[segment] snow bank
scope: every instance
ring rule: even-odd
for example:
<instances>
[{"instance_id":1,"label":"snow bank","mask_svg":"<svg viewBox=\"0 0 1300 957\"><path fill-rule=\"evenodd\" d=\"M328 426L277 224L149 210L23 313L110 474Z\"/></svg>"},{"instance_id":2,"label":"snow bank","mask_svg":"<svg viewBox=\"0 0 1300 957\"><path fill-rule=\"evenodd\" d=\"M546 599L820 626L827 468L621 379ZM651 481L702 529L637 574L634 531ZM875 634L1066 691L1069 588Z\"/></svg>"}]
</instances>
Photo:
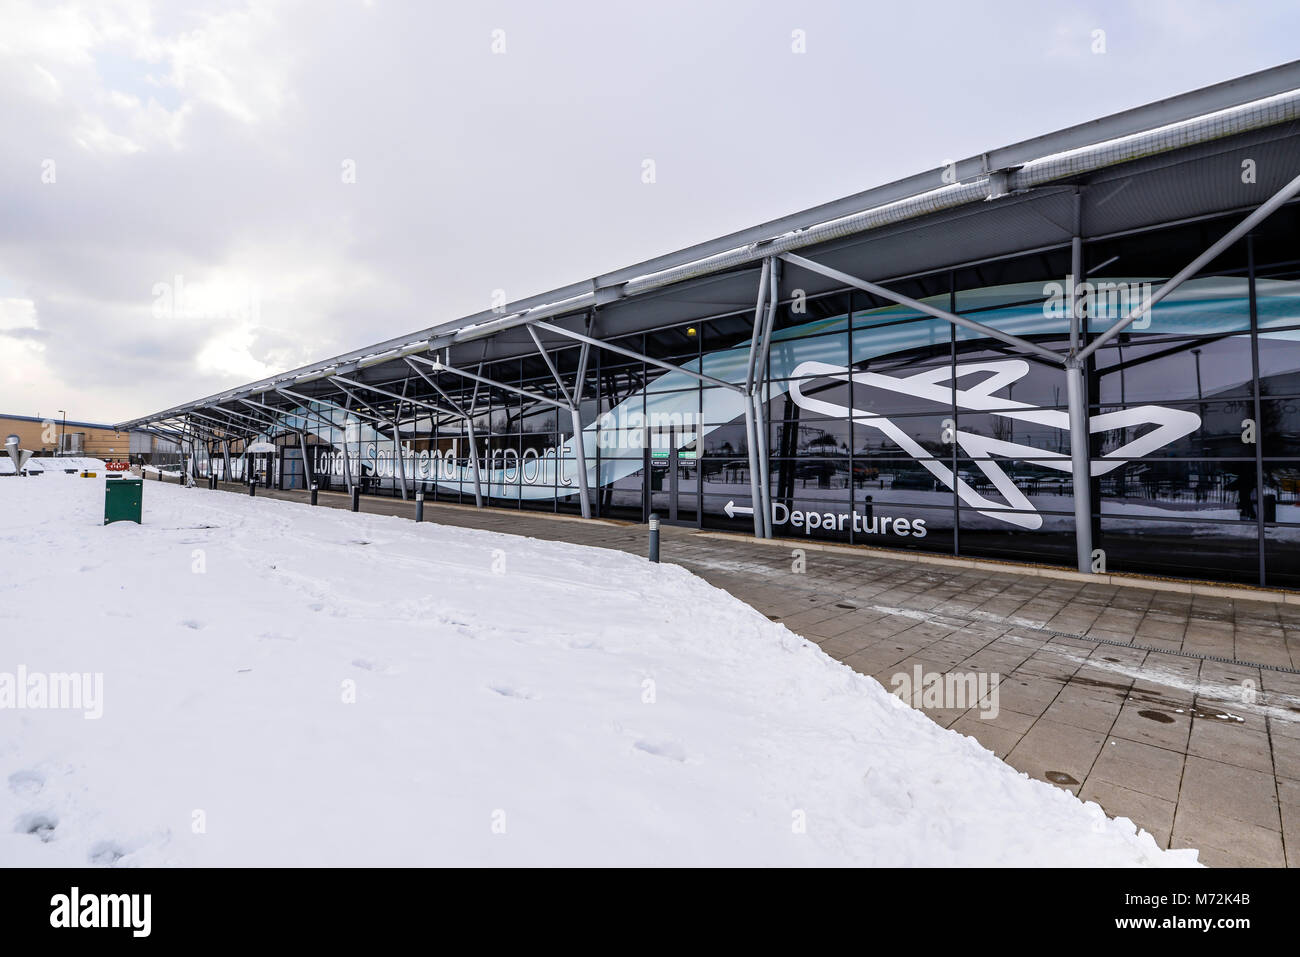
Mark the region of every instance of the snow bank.
<instances>
[{"instance_id":1,"label":"snow bank","mask_svg":"<svg viewBox=\"0 0 1300 957\"><path fill-rule=\"evenodd\" d=\"M1017 773L970 738L945 730L813 645L678 567L615 552L155 483L144 485L145 524L101 525L103 481L13 481L0 484L0 674L102 673L97 720L78 710L0 709L0 863L12 865L488 865L492 864L967 865L1171 865L1195 863L1195 851L1162 852L1150 836L1057 788Z\"/></svg>"},{"instance_id":2,"label":"snow bank","mask_svg":"<svg viewBox=\"0 0 1300 957\"><path fill-rule=\"evenodd\" d=\"M141 465L141 473L156 476L161 473L164 477L179 478L183 473L179 470L163 470L151 465Z\"/></svg>"},{"instance_id":3,"label":"snow bank","mask_svg":"<svg viewBox=\"0 0 1300 957\"><path fill-rule=\"evenodd\" d=\"M102 474L105 468L105 461L96 458L64 456L65 457L31 457L24 468L29 473L61 474L76 473L83 471L94 471ZM0 452L0 474L14 475L13 459L6 453Z\"/></svg>"}]
</instances>

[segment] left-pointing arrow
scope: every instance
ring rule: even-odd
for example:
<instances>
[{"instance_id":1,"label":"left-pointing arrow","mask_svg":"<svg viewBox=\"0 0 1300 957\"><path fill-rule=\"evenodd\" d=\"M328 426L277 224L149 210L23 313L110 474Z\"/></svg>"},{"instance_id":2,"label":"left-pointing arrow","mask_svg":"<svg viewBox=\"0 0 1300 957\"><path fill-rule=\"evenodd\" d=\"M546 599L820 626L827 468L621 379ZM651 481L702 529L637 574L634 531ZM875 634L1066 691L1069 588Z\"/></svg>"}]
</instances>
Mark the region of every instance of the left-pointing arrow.
<instances>
[{"instance_id":1,"label":"left-pointing arrow","mask_svg":"<svg viewBox=\"0 0 1300 957\"><path fill-rule=\"evenodd\" d=\"M730 519L737 514L753 514L753 507L736 506L733 500L729 500L724 507L725 512Z\"/></svg>"}]
</instances>

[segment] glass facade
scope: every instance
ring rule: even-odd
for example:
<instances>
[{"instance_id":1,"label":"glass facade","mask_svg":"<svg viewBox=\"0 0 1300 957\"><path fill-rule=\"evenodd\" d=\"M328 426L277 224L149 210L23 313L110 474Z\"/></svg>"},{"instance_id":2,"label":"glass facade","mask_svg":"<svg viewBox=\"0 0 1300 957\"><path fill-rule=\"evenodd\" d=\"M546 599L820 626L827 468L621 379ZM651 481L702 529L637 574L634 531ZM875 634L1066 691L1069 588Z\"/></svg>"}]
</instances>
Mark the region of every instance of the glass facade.
<instances>
[{"instance_id":1,"label":"glass facade","mask_svg":"<svg viewBox=\"0 0 1300 957\"><path fill-rule=\"evenodd\" d=\"M1060 365L982 334L852 290L805 298L797 269L787 268L762 391L774 533L793 542L815 540L1074 566L1074 501L1064 375ZM1092 438L1094 547L1104 550L1106 570L1300 587L1300 255L1295 207L1287 207L1093 356L1087 370ZM425 403L473 411L469 421L407 404L399 425L402 455L395 455L394 426L383 414L334 395L288 417L286 427L306 432L312 476L338 489L355 480L367 494L399 495L403 480L432 500L475 501L474 445L482 500L493 507L577 512L577 470L570 412L509 390L430 371L442 391L438 395L413 373L378 386ZM741 395L684 374L593 347L581 393L583 437L595 515L641 521L653 510L665 519L704 528L752 531L749 453ZM1087 337L1104 330L1228 228L1225 220L1084 243L1088 286L1069 285L1069 247L892 282L890 288L1063 353L1069 348L1068 303L1079 297ZM608 341L711 378L744 383L753 325L752 306ZM473 367L475 375L537 395L559 398L552 375L536 354ZM579 363L577 344L552 354L570 387Z\"/></svg>"}]
</instances>

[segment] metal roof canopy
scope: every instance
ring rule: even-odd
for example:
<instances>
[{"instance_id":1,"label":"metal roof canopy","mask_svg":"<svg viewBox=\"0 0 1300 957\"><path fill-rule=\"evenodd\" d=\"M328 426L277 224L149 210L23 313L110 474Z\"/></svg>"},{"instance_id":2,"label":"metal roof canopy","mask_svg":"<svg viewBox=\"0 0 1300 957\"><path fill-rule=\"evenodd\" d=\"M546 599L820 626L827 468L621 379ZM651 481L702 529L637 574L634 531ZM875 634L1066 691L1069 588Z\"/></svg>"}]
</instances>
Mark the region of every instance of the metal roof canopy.
<instances>
[{"instance_id":1,"label":"metal roof canopy","mask_svg":"<svg viewBox=\"0 0 1300 957\"><path fill-rule=\"evenodd\" d=\"M1073 183L1085 179L1084 234L1091 240L1117 232L1255 206L1292 177L1300 143L1295 120L1129 161L1019 193L971 203L805 248L820 262L862 274L865 261L872 280L886 282L969 263L1069 245L1073 230ZM630 280L688 264L748 244L759 244L780 235L934 190L942 171L932 170L588 280L508 304L502 311L511 323L496 331L504 315L488 310L119 425L121 430L260 393L277 391L344 372L362 382L396 378L405 357L481 336L483 362L537 353L535 343L522 324L545 318L555 325L586 318L593 301L599 318L591 333L605 339L721 313L751 311L759 262L623 297L622 286ZM1085 123L955 163L956 182L1015 169L1032 160L1150 130L1300 88L1300 60ZM1256 161L1258 184L1241 183L1239 158ZM828 280L800 284L810 296L837 287Z\"/></svg>"}]
</instances>

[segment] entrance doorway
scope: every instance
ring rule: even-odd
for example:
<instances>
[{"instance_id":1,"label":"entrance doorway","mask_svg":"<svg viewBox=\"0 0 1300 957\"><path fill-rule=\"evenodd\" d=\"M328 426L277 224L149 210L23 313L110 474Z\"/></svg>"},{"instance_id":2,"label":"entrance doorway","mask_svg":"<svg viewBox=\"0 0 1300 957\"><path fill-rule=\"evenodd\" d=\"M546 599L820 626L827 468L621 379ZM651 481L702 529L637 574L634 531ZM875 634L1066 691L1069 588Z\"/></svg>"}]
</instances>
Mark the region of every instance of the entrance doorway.
<instances>
[{"instance_id":1,"label":"entrance doorway","mask_svg":"<svg viewBox=\"0 0 1300 957\"><path fill-rule=\"evenodd\" d=\"M280 473L281 489L305 489L307 484L301 449L289 446L282 447L281 469Z\"/></svg>"},{"instance_id":2,"label":"entrance doorway","mask_svg":"<svg viewBox=\"0 0 1300 957\"><path fill-rule=\"evenodd\" d=\"M655 512L664 523L700 527L700 464L698 458L698 431L677 426L649 428L645 452L646 498L646 513Z\"/></svg>"}]
</instances>

